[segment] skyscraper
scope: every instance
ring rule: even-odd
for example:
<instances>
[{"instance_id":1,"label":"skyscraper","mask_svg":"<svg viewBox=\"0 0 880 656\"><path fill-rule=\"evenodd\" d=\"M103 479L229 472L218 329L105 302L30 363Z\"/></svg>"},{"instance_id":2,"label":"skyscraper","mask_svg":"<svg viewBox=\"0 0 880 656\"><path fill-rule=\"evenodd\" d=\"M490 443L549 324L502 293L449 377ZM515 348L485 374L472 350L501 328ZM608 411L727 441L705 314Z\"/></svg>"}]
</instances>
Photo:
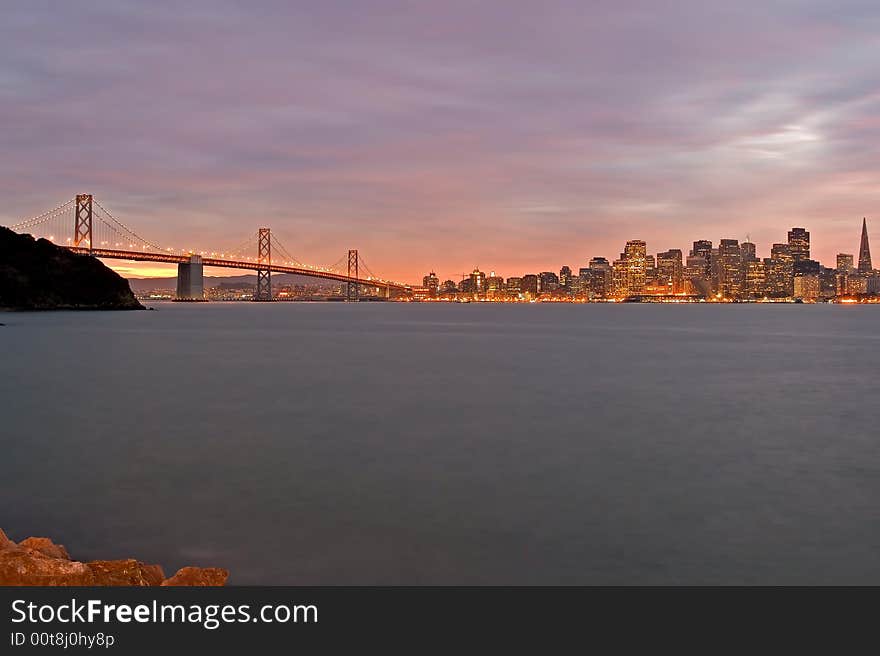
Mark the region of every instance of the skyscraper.
<instances>
[{"instance_id":1,"label":"skyscraper","mask_svg":"<svg viewBox=\"0 0 880 656\"><path fill-rule=\"evenodd\" d=\"M592 297L597 298L604 298L612 294L613 288L613 279L612 266L605 257L595 257L590 260L588 269L590 273L589 282L589 290Z\"/></svg>"},{"instance_id":2,"label":"skyscraper","mask_svg":"<svg viewBox=\"0 0 880 656\"><path fill-rule=\"evenodd\" d=\"M806 229L798 227L793 227L788 233L788 243L791 255L794 261L806 260L810 259L810 234Z\"/></svg>"},{"instance_id":3,"label":"skyscraper","mask_svg":"<svg viewBox=\"0 0 880 656\"><path fill-rule=\"evenodd\" d=\"M859 255L858 270L860 273L865 274L871 273L872 269L872 264L869 246L868 236L866 224L866 218L863 218L863 223Z\"/></svg>"},{"instance_id":4,"label":"skyscraper","mask_svg":"<svg viewBox=\"0 0 880 656\"><path fill-rule=\"evenodd\" d=\"M767 276L767 285L770 296L777 297L789 297L793 295L794 261L791 254L789 245L777 243L772 245Z\"/></svg>"},{"instance_id":5,"label":"skyscraper","mask_svg":"<svg viewBox=\"0 0 880 656\"><path fill-rule=\"evenodd\" d=\"M665 287L669 293L680 293L684 292L684 282L683 259L682 253L680 249L671 249L665 252L657 254L657 284Z\"/></svg>"},{"instance_id":6,"label":"skyscraper","mask_svg":"<svg viewBox=\"0 0 880 656\"><path fill-rule=\"evenodd\" d=\"M719 257L718 261L719 291L724 299L736 299L742 297L743 285L743 277L742 254L738 241L734 239L722 239L719 244L718 253Z\"/></svg>"},{"instance_id":7,"label":"skyscraper","mask_svg":"<svg viewBox=\"0 0 880 656\"><path fill-rule=\"evenodd\" d=\"M646 282L647 264L646 242L642 240L631 240L626 243L624 254L624 258L626 261L626 294L640 294L644 292Z\"/></svg>"},{"instance_id":8,"label":"skyscraper","mask_svg":"<svg viewBox=\"0 0 880 656\"><path fill-rule=\"evenodd\" d=\"M560 270L559 277L559 282L560 286L567 288L571 285L572 279L572 269L568 266L562 266Z\"/></svg>"},{"instance_id":9,"label":"skyscraper","mask_svg":"<svg viewBox=\"0 0 880 656\"><path fill-rule=\"evenodd\" d=\"M439 288L439 279L436 274L433 270L429 275L423 277L423 286L428 289L429 296L434 297L438 296Z\"/></svg>"},{"instance_id":10,"label":"skyscraper","mask_svg":"<svg viewBox=\"0 0 880 656\"><path fill-rule=\"evenodd\" d=\"M740 244L741 255L743 263L757 260L756 251L756 245L753 243L748 241Z\"/></svg>"},{"instance_id":11,"label":"skyscraper","mask_svg":"<svg viewBox=\"0 0 880 656\"><path fill-rule=\"evenodd\" d=\"M838 253L836 259L836 268L838 272L848 273L854 270L854 256L851 254Z\"/></svg>"}]
</instances>

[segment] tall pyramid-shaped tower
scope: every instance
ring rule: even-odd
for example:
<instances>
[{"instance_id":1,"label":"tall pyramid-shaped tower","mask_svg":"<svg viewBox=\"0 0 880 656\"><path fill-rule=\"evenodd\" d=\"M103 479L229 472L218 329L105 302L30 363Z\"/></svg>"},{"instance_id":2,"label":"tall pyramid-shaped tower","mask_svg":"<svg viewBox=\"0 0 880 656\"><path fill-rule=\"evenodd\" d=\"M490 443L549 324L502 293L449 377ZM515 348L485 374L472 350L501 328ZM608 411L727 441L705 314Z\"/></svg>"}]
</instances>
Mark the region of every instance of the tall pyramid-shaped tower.
<instances>
[{"instance_id":1,"label":"tall pyramid-shaped tower","mask_svg":"<svg viewBox=\"0 0 880 656\"><path fill-rule=\"evenodd\" d=\"M858 269L860 273L870 273L872 270L872 265L866 223L866 219L863 217L863 225L862 229L858 263Z\"/></svg>"}]
</instances>

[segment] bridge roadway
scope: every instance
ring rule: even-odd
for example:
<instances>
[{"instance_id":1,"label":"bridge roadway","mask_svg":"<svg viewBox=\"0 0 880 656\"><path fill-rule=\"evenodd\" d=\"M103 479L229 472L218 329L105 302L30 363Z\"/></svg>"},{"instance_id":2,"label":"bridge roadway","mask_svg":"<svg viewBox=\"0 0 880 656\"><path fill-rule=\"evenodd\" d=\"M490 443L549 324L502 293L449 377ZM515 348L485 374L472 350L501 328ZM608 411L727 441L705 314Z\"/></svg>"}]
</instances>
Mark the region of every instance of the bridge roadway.
<instances>
[{"instance_id":1,"label":"bridge roadway","mask_svg":"<svg viewBox=\"0 0 880 656\"><path fill-rule=\"evenodd\" d=\"M373 278L359 278L329 271L286 265L273 264L258 266L256 262L243 260L233 260L222 258L201 256L202 265L209 267L218 267L249 270L268 270L274 273L287 273L345 282L353 282L363 285L402 291L410 290L410 286L404 284ZM67 246L69 250L76 253L90 255L101 258L114 259L121 259L133 261L145 261L178 264L190 262L190 255L160 252L134 251L111 249Z\"/></svg>"}]
</instances>

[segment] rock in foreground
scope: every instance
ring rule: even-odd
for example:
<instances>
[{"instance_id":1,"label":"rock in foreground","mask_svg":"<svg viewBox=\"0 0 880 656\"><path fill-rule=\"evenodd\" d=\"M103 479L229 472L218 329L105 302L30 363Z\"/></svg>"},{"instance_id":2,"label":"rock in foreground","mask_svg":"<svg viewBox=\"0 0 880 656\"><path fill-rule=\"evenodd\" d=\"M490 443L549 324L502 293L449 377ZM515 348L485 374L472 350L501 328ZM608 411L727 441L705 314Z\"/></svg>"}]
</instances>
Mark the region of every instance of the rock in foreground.
<instances>
[{"instance_id":1,"label":"rock in foreground","mask_svg":"<svg viewBox=\"0 0 880 656\"><path fill-rule=\"evenodd\" d=\"M47 537L30 537L16 544L0 528L0 585L5 586L224 586L228 577L228 571L220 568L183 567L173 576L166 579L161 566L145 564L134 559L84 562L72 561L64 546L55 544Z\"/></svg>"},{"instance_id":2,"label":"rock in foreground","mask_svg":"<svg viewBox=\"0 0 880 656\"><path fill-rule=\"evenodd\" d=\"M97 258L75 254L44 239L36 240L29 235L21 235L0 226L0 309L27 310L83 309L112 310L144 309L134 296L126 280L107 267Z\"/></svg>"}]
</instances>

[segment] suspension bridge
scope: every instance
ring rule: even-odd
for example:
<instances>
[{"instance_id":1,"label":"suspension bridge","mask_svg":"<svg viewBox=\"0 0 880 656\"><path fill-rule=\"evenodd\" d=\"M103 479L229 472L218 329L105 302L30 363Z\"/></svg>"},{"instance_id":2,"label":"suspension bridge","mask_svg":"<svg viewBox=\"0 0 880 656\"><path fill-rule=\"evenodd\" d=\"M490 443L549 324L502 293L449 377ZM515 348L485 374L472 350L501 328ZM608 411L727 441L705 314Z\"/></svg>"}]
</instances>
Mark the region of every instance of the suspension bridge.
<instances>
[{"instance_id":1,"label":"suspension bridge","mask_svg":"<svg viewBox=\"0 0 880 656\"><path fill-rule=\"evenodd\" d=\"M203 266L256 271L257 279L254 301L273 301L272 273L294 274L344 283L346 301L359 301L363 288L372 288L390 298L392 292L401 293L412 289L409 285L375 276L366 265L357 249L349 249L341 259L327 267L307 265L296 259L267 227L263 227L233 248L217 251L199 251L162 246L142 237L108 210L90 194L78 194L55 208L10 226L14 231L44 238L75 253L107 259L178 264L178 298L182 300L197 300L203 295Z\"/></svg>"}]
</instances>

